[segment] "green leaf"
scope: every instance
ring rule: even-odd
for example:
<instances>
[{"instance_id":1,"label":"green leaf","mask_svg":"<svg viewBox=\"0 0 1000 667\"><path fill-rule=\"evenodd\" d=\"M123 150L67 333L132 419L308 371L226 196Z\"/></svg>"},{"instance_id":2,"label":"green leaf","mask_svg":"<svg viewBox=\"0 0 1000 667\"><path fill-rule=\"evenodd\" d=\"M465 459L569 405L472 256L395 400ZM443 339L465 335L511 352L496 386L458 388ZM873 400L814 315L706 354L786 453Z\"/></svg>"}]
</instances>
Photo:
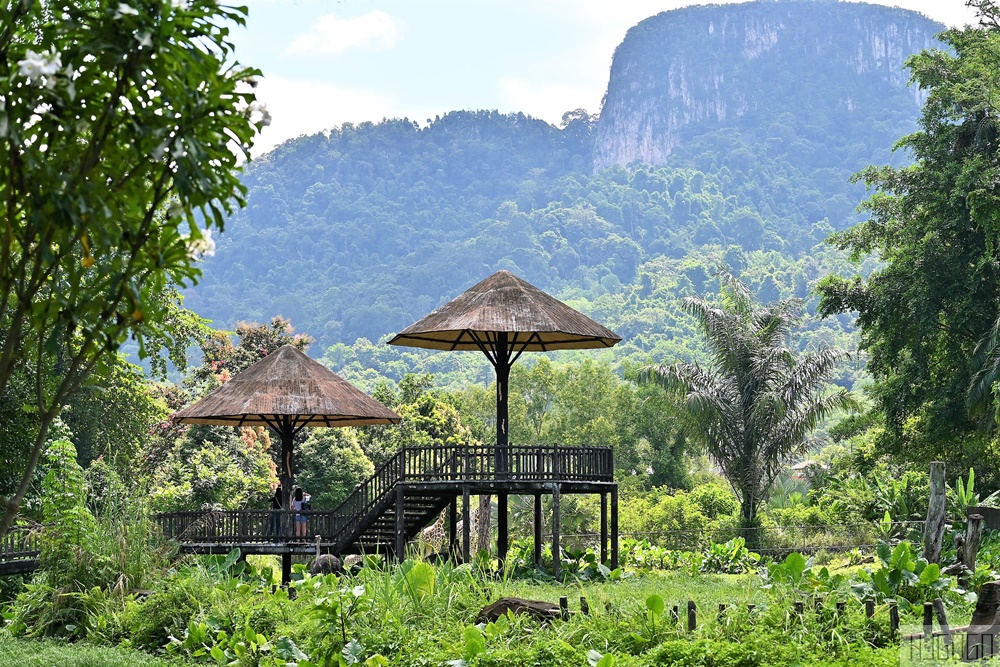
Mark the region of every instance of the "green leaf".
<instances>
[{"instance_id":1,"label":"green leaf","mask_svg":"<svg viewBox=\"0 0 1000 667\"><path fill-rule=\"evenodd\" d=\"M210 653L213 659L217 662L221 662L225 661L225 655L223 651L218 645L212 647Z\"/></svg>"},{"instance_id":2,"label":"green leaf","mask_svg":"<svg viewBox=\"0 0 1000 667\"><path fill-rule=\"evenodd\" d=\"M665 608L665 603L661 596L654 593L647 597L645 604L648 610L657 616L663 615Z\"/></svg>"},{"instance_id":3,"label":"green leaf","mask_svg":"<svg viewBox=\"0 0 1000 667\"><path fill-rule=\"evenodd\" d=\"M940 577L940 566L936 563L932 563L927 565L920 574L919 580L922 585L928 586L936 582Z\"/></svg>"},{"instance_id":4,"label":"green leaf","mask_svg":"<svg viewBox=\"0 0 1000 667\"><path fill-rule=\"evenodd\" d=\"M308 659L308 656L297 647L293 640L287 637L280 637L275 643L274 647L276 656L282 660L300 662Z\"/></svg>"},{"instance_id":5,"label":"green leaf","mask_svg":"<svg viewBox=\"0 0 1000 667\"><path fill-rule=\"evenodd\" d=\"M342 649L341 653L345 663L348 665L353 665L360 662L365 650L362 644L355 639L351 639Z\"/></svg>"},{"instance_id":6,"label":"green leaf","mask_svg":"<svg viewBox=\"0 0 1000 667\"><path fill-rule=\"evenodd\" d=\"M486 648L485 638L482 632L478 627L470 625L465 628L463 632L463 636L465 643L465 658L470 659L485 652Z\"/></svg>"}]
</instances>

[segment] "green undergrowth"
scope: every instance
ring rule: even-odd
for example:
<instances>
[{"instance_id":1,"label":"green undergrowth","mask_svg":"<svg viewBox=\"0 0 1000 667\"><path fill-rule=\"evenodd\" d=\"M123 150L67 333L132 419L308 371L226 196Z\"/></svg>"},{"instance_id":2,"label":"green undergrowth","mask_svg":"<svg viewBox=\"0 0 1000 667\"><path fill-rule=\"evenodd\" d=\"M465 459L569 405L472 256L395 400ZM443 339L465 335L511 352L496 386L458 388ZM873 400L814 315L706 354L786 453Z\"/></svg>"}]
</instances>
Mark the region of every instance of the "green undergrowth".
<instances>
[{"instance_id":1,"label":"green undergrowth","mask_svg":"<svg viewBox=\"0 0 1000 667\"><path fill-rule=\"evenodd\" d=\"M274 587L274 573L264 558L242 564L233 553L229 558L185 559L142 597L91 592L70 599L87 615L71 634L75 644L39 643L29 638L39 630L27 623L32 596L24 595L4 612L16 640L5 634L0 645L0 664L119 665L202 664L265 667L363 666L368 667L618 666L703 665L707 667L773 665L899 665L899 644L889 636L888 600L878 600L874 619L865 617L863 602L852 593L850 580L826 574L793 557L765 573L720 574L686 571L625 573L602 581L575 579L560 583L486 573L472 564L457 566L412 560L394 566L372 557L355 574L309 577L299 565L291 590ZM493 623L476 623L480 609L499 598L512 596L557 603L561 597L569 598L570 618L543 623L524 616L506 616ZM952 595L948 609L957 624L972 611L966 599ZM901 609L903 625L919 623L916 606ZM688 600L695 603L696 629L688 630ZM19 662L7 655L47 659L42 662ZM146 654L180 661L167 664L146 658ZM580 597L587 599L589 614L582 613ZM120 655L106 646L131 647Z\"/></svg>"},{"instance_id":2,"label":"green undergrowth","mask_svg":"<svg viewBox=\"0 0 1000 667\"><path fill-rule=\"evenodd\" d=\"M0 629L0 667L178 667L184 663L152 655L140 651L117 647L105 647L88 644L71 644L58 640L34 640L14 639L7 630Z\"/></svg>"}]
</instances>

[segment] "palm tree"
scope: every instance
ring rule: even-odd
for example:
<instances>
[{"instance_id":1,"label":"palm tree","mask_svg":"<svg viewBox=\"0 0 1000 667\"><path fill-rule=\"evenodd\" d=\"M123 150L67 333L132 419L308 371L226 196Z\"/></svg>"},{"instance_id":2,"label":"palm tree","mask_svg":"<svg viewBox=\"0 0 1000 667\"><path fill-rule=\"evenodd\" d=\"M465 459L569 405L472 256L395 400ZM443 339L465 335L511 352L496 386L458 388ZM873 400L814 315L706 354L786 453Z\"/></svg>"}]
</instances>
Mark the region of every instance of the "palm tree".
<instances>
[{"instance_id":1,"label":"palm tree","mask_svg":"<svg viewBox=\"0 0 1000 667\"><path fill-rule=\"evenodd\" d=\"M759 306L744 283L723 272L722 306L696 296L683 299L684 310L696 318L709 346L711 362L710 368L688 363L646 367L639 378L657 384L682 402L685 425L691 437L701 441L733 487L741 505L741 528L748 529L758 526L758 509L766 502L768 490L789 457L812 444L810 435L819 422L837 411L857 407L853 398L847 390L826 391L827 383L838 362L848 356L843 351L825 350L799 355L789 346L790 331L797 318L797 302L787 300ZM748 530L747 543L755 543L755 531Z\"/></svg>"}]
</instances>

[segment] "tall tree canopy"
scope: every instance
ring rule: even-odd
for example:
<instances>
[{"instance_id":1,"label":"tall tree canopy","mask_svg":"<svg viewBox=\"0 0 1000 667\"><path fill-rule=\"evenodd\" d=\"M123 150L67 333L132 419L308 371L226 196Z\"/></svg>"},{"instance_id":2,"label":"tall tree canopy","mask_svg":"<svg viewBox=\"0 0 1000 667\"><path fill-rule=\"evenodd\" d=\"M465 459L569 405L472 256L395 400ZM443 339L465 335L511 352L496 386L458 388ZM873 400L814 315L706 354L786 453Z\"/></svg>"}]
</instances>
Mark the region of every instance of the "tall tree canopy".
<instances>
[{"instance_id":1,"label":"tall tree canopy","mask_svg":"<svg viewBox=\"0 0 1000 667\"><path fill-rule=\"evenodd\" d=\"M152 337L172 337L163 324L171 300L164 295L172 283L191 283L200 275L194 260L212 250L211 227L222 229L225 215L241 203L244 190L235 173L240 151L246 156L256 132L267 119L255 107L250 83L256 72L234 63L228 35L233 23L243 23L243 11L207 2L88 0L58 1L6 0L0 3L0 209L4 233L0 235L0 393L5 393L20 364L32 363L35 382L32 403L40 424L19 485L11 496L2 498L1 537L17 510L46 437L47 426L91 370L131 335L145 353Z\"/></svg>"},{"instance_id":2,"label":"tall tree canopy","mask_svg":"<svg viewBox=\"0 0 1000 667\"><path fill-rule=\"evenodd\" d=\"M885 427L879 442L881 451L918 460L940 458L959 470L975 464L989 478L996 479L995 473L984 467L982 453L991 443L966 409L966 393L973 370L970 361L978 340L992 328L1000 303L1000 179L997 118L1000 111L1000 30L996 3L992 0L969 2L980 11L981 25L947 31L940 36L950 48L924 51L907 61L914 80L927 95L918 132L902 138L897 147L912 153L916 163L910 168L870 167L859 175L874 192L864 204L869 220L833 238L835 243L858 258L875 253L885 264L866 279L829 277L820 286L824 314L857 312L862 335L861 348L870 354L868 367L874 378L871 394Z\"/></svg>"},{"instance_id":3,"label":"tall tree canopy","mask_svg":"<svg viewBox=\"0 0 1000 667\"><path fill-rule=\"evenodd\" d=\"M756 527L758 510L766 500L769 489L791 455L803 450L809 443L809 436L818 423L837 411L854 407L853 397L845 390L823 391L839 360L844 359L845 353L826 349L798 356L789 342L795 318L795 302L785 301L759 306L745 284L727 275L720 305L695 296L684 299L684 308L695 317L710 349L711 368L689 363L648 367L640 377L657 384L681 400L686 410L686 427L691 436L700 440L730 482L741 504L741 527ZM754 532L747 535L748 543L754 544Z\"/></svg>"}]
</instances>

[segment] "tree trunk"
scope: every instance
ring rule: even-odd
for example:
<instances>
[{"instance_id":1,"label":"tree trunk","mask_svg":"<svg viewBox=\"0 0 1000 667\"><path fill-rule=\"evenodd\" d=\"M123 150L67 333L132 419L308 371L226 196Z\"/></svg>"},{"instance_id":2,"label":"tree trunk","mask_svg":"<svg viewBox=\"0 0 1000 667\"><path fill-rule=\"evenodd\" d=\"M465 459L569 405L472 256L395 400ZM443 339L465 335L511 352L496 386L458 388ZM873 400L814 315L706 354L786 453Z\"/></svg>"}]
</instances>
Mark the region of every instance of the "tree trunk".
<instances>
[{"instance_id":1,"label":"tree trunk","mask_svg":"<svg viewBox=\"0 0 1000 667\"><path fill-rule=\"evenodd\" d=\"M740 536L744 538L748 549L754 550L760 547L760 534L758 522L758 508L751 495L745 493L741 504L740 519Z\"/></svg>"},{"instance_id":2,"label":"tree trunk","mask_svg":"<svg viewBox=\"0 0 1000 667\"><path fill-rule=\"evenodd\" d=\"M946 501L945 464L939 461L935 461L930 463L930 497L924 535L924 548L923 555L928 563L939 563L946 520Z\"/></svg>"}]
</instances>

